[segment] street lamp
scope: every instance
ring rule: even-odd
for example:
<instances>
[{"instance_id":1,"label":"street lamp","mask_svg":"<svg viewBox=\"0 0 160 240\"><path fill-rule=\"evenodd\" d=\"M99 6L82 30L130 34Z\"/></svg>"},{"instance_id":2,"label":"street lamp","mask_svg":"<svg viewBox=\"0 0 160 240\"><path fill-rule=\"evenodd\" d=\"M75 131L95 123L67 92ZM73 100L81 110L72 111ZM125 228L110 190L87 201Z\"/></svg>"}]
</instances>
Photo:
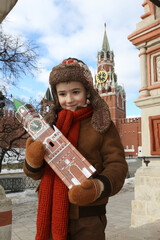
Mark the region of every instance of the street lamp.
<instances>
[{"instance_id":1,"label":"street lamp","mask_svg":"<svg viewBox=\"0 0 160 240\"><path fill-rule=\"evenodd\" d=\"M0 0L0 24L1 24L3 20L4 20L7 15L15 5L16 4L18 0Z\"/></svg>"}]
</instances>

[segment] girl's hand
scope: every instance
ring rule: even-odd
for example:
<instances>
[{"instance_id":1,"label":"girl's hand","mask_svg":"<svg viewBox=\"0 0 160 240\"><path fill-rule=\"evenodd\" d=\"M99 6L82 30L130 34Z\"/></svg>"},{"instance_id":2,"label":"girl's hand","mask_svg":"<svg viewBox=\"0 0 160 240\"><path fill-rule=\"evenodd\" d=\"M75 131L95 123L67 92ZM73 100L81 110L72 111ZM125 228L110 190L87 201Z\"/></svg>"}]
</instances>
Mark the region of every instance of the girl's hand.
<instances>
[{"instance_id":1,"label":"girl's hand","mask_svg":"<svg viewBox=\"0 0 160 240\"><path fill-rule=\"evenodd\" d=\"M26 144L26 152L25 154L27 163L32 167L35 168L37 168L42 166L45 152L45 146L42 142L38 141L34 141L31 137L27 139Z\"/></svg>"},{"instance_id":2,"label":"girl's hand","mask_svg":"<svg viewBox=\"0 0 160 240\"><path fill-rule=\"evenodd\" d=\"M101 194L104 189L104 185L103 184L100 180L96 179L88 179L84 181L79 185L75 186L74 186L70 189L68 193L69 199L70 202L77 205L82 206L88 205L89 204L95 201Z\"/></svg>"}]
</instances>

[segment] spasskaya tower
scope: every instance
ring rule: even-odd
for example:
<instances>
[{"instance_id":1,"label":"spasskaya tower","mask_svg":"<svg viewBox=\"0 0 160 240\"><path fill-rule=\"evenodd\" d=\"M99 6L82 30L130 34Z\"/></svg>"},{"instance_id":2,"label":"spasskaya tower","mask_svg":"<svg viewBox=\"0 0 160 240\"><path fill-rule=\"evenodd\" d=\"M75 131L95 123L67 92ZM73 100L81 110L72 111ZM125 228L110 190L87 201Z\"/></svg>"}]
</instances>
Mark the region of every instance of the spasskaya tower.
<instances>
[{"instance_id":1,"label":"spasskaya tower","mask_svg":"<svg viewBox=\"0 0 160 240\"><path fill-rule=\"evenodd\" d=\"M110 109L111 114L111 118L117 126L118 119L126 118L126 96L124 88L122 86L118 85L118 81L117 76L115 72L114 65L114 53L110 49L109 43L106 32L106 23L105 26L104 37L103 39L102 48L100 52L98 52L97 59L97 74L95 78L95 87L99 93L102 98L106 101Z\"/></svg>"}]
</instances>

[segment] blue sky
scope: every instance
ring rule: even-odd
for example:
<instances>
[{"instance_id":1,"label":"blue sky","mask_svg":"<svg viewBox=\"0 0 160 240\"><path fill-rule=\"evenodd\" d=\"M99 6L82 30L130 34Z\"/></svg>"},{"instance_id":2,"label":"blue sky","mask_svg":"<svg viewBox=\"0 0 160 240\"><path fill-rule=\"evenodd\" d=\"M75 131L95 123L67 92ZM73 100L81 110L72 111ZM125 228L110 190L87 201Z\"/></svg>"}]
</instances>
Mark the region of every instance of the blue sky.
<instances>
[{"instance_id":1,"label":"blue sky","mask_svg":"<svg viewBox=\"0 0 160 240\"><path fill-rule=\"evenodd\" d=\"M40 56L39 63L41 70L34 78L27 76L20 79L17 89L8 86L8 92L13 94L16 98L20 98L26 101L31 97L39 100L44 95L48 85L49 73L54 66L61 62L64 58L71 57L76 57L83 60L89 67L94 77L96 73L97 67L97 52L101 50L104 32L104 24L106 21L106 26L107 34L111 50L113 50L115 55L115 71L118 77L118 84L125 87L127 102L127 117L134 116L140 116L140 110L133 102L139 96L140 82L140 77L139 52L126 37L136 30L136 24L141 21L140 16L144 14L144 10L142 6L143 0L85 0L24 0L18 0L16 5L9 14L3 24L3 29L11 34L18 35L24 38L34 40L39 47L39 52Z\"/></svg>"}]
</instances>

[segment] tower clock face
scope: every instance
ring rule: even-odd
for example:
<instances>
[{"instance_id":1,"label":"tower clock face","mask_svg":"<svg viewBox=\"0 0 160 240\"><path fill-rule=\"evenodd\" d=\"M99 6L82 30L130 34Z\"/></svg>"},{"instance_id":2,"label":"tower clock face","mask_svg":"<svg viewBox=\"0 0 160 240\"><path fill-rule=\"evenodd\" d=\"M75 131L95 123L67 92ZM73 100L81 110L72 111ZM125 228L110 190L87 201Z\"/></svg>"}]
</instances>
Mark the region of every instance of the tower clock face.
<instances>
[{"instance_id":1,"label":"tower clock face","mask_svg":"<svg viewBox=\"0 0 160 240\"><path fill-rule=\"evenodd\" d=\"M107 72L103 70L103 71L98 72L96 76L96 79L98 83L103 83L107 80L108 76Z\"/></svg>"},{"instance_id":2,"label":"tower clock face","mask_svg":"<svg viewBox=\"0 0 160 240\"><path fill-rule=\"evenodd\" d=\"M29 125L30 132L31 131L35 133L39 131L40 131L43 126L41 119L36 118L32 120L31 121Z\"/></svg>"}]
</instances>

